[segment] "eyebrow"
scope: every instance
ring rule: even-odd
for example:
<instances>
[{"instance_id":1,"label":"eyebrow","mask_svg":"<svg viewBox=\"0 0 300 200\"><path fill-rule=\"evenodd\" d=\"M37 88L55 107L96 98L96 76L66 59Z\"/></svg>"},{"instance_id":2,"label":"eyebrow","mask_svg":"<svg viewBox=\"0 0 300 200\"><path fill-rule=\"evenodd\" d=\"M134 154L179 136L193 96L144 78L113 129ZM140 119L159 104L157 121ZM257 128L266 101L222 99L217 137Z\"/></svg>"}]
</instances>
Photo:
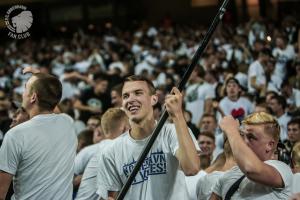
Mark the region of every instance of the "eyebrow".
<instances>
[{"instance_id":1,"label":"eyebrow","mask_svg":"<svg viewBox=\"0 0 300 200\"><path fill-rule=\"evenodd\" d=\"M122 94L122 95L135 92L143 92L145 90L141 89L137 89L132 91L127 91Z\"/></svg>"},{"instance_id":2,"label":"eyebrow","mask_svg":"<svg viewBox=\"0 0 300 200\"><path fill-rule=\"evenodd\" d=\"M252 138L257 139L259 138L254 134L252 132L248 133L247 132L245 133L246 137L252 136L250 137L254 137Z\"/></svg>"}]
</instances>

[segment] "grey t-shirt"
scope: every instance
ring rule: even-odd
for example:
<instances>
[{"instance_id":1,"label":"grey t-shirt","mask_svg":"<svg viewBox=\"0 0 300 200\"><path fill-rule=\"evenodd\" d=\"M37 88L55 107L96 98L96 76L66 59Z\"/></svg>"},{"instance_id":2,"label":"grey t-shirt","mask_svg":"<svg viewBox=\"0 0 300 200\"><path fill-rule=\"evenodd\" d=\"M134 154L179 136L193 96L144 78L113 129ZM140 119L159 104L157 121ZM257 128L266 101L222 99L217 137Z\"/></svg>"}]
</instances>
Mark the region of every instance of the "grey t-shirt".
<instances>
[{"instance_id":1,"label":"grey t-shirt","mask_svg":"<svg viewBox=\"0 0 300 200\"><path fill-rule=\"evenodd\" d=\"M98 163L99 157L104 150L106 148L111 144L113 140L106 139L101 141L97 144L97 148L95 153L89 161L85 169L83 174L78 192L76 198L76 200L99 200L99 198L97 194L96 195L97 187L97 178L96 180L97 175Z\"/></svg>"},{"instance_id":2,"label":"grey t-shirt","mask_svg":"<svg viewBox=\"0 0 300 200\"><path fill-rule=\"evenodd\" d=\"M248 200L253 199L257 200L276 199L288 199L291 194L292 188L293 179L293 175L291 170L289 166L282 162L277 160L269 160L264 162L275 168L280 174L283 180L285 188L274 188L257 183L252 181L245 177L241 183L238 189L234 194L231 199L242 200ZM213 189L213 192L224 199L226 194L229 189L243 174L239 167L235 166L230 170L225 173L222 177L220 177Z\"/></svg>"},{"instance_id":3,"label":"grey t-shirt","mask_svg":"<svg viewBox=\"0 0 300 200\"><path fill-rule=\"evenodd\" d=\"M172 124L165 124L153 145L141 168L133 182L124 199L143 199L147 200L168 199L181 199L183 200L188 199L184 173L179 168L179 163L175 155L175 153L179 146L178 144L175 126ZM101 164L98 169L97 180L97 193L102 199L107 199L107 191L120 191L134 167L141 152L148 141L150 136L142 140L134 140L128 132L127 132L114 140L112 145L107 148L100 158L99 163ZM197 144L194 138L195 145Z\"/></svg>"},{"instance_id":4,"label":"grey t-shirt","mask_svg":"<svg viewBox=\"0 0 300 200\"><path fill-rule=\"evenodd\" d=\"M197 184L196 189L197 199L200 200L209 200L210 196L211 196L212 192L214 186L218 180L225 172L218 171L214 171L213 173L207 174L199 179Z\"/></svg>"},{"instance_id":5,"label":"grey t-shirt","mask_svg":"<svg viewBox=\"0 0 300 200\"><path fill-rule=\"evenodd\" d=\"M75 175L81 175L83 174L86 167L89 161L93 156L96 152L98 148L98 143L91 145L84 148L76 155L75 160L74 171Z\"/></svg>"},{"instance_id":6,"label":"grey t-shirt","mask_svg":"<svg viewBox=\"0 0 300 200\"><path fill-rule=\"evenodd\" d=\"M68 200L72 200L72 191L73 169L77 143L77 139L74 131L72 118L64 114L45 114L35 116L32 119L17 126L8 131L4 139L3 144L0 150L0 170L8 173L14 175L13 183L14 185L14 194L11 200L23 200L27 199L34 200Z\"/></svg>"}]
</instances>

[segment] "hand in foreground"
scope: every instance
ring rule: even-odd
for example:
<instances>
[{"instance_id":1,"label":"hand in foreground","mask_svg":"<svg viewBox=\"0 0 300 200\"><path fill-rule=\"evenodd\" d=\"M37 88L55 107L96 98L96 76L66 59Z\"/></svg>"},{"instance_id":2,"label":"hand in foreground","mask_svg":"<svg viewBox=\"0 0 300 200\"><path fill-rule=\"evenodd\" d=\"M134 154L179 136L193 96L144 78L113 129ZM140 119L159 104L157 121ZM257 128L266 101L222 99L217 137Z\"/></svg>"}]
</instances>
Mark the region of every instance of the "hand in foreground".
<instances>
[{"instance_id":1,"label":"hand in foreground","mask_svg":"<svg viewBox=\"0 0 300 200\"><path fill-rule=\"evenodd\" d=\"M179 90L175 87L174 86L170 94L168 94L165 99L165 103L166 109L168 112L170 116L171 117L175 117L179 115L177 114L183 114L182 111L182 95Z\"/></svg>"},{"instance_id":2,"label":"hand in foreground","mask_svg":"<svg viewBox=\"0 0 300 200\"><path fill-rule=\"evenodd\" d=\"M230 115L223 117L220 122L219 125L223 132L227 135L228 135L234 132L239 130L239 125L240 127L239 121L235 119Z\"/></svg>"},{"instance_id":3,"label":"hand in foreground","mask_svg":"<svg viewBox=\"0 0 300 200\"><path fill-rule=\"evenodd\" d=\"M300 200L300 193L295 193L297 194L294 194L291 196L289 200Z\"/></svg>"},{"instance_id":4,"label":"hand in foreground","mask_svg":"<svg viewBox=\"0 0 300 200\"><path fill-rule=\"evenodd\" d=\"M33 74L40 73L40 70L32 67L30 66L26 66L28 67L23 68L22 72L23 74L32 73Z\"/></svg>"}]
</instances>

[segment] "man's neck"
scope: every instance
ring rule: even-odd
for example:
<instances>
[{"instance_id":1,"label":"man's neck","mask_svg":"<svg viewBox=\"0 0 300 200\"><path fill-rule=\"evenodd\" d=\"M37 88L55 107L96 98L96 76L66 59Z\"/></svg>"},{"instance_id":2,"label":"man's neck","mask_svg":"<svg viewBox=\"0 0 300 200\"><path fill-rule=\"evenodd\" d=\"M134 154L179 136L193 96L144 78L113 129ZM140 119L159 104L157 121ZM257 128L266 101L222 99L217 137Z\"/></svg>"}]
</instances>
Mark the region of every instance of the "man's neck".
<instances>
[{"instance_id":1,"label":"man's neck","mask_svg":"<svg viewBox=\"0 0 300 200\"><path fill-rule=\"evenodd\" d=\"M276 113L276 117L279 118L285 114L285 112L283 111L279 111Z\"/></svg>"},{"instance_id":2,"label":"man's neck","mask_svg":"<svg viewBox=\"0 0 300 200\"><path fill-rule=\"evenodd\" d=\"M50 114L54 112L50 111L41 111L37 108L34 108L29 111L27 111L30 117L30 119L38 115L45 114Z\"/></svg>"},{"instance_id":3,"label":"man's neck","mask_svg":"<svg viewBox=\"0 0 300 200\"><path fill-rule=\"evenodd\" d=\"M226 171L229 170L236 165L236 162L233 157L226 159L226 161L222 168L222 171Z\"/></svg>"},{"instance_id":4,"label":"man's neck","mask_svg":"<svg viewBox=\"0 0 300 200\"><path fill-rule=\"evenodd\" d=\"M136 140L140 140L145 138L149 136L151 134L155 127L155 123L156 125L154 118L150 118L152 119L146 119L138 123L132 122L130 123L131 127L131 129L130 134L132 138Z\"/></svg>"},{"instance_id":5,"label":"man's neck","mask_svg":"<svg viewBox=\"0 0 300 200\"><path fill-rule=\"evenodd\" d=\"M239 96L230 96L232 97L228 96L229 100L234 101L232 102L236 102L239 98Z\"/></svg>"}]
</instances>

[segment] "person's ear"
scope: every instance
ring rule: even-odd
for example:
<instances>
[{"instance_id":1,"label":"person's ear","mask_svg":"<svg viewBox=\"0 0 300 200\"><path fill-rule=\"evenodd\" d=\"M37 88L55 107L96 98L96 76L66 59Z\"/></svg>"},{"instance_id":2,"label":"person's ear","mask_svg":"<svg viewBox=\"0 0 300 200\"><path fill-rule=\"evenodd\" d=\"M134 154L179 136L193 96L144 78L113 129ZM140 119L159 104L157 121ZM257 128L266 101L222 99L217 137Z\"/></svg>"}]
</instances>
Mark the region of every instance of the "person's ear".
<instances>
[{"instance_id":1,"label":"person's ear","mask_svg":"<svg viewBox=\"0 0 300 200\"><path fill-rule=\"evenodd\" d=\"M158 101L158 96L156 95L152 95L151 100L151 104L152 106L156 105L156 104Z\"/></svg>"},{"instance_id":2,"label":"person's ear","mask_svg":"<svg viewBox=\"0 0 300 200\"><path fill-rule=\"evenodd\" d=\"M30 99L30 103L33 103L37 101L37 94L35 92L31 95Z\"/></svg>"},{"instance_id":3,"label":"person's ear","mask_svg":"<svg viewBox=\"0 0 300 200\"><path fill-rule=\"evenodd\" d=\"M276 148L275 143L275 141L274 140L270 140L267 145L266 151L267 153L274 150Z\"/></svg>"}]
</instances>

